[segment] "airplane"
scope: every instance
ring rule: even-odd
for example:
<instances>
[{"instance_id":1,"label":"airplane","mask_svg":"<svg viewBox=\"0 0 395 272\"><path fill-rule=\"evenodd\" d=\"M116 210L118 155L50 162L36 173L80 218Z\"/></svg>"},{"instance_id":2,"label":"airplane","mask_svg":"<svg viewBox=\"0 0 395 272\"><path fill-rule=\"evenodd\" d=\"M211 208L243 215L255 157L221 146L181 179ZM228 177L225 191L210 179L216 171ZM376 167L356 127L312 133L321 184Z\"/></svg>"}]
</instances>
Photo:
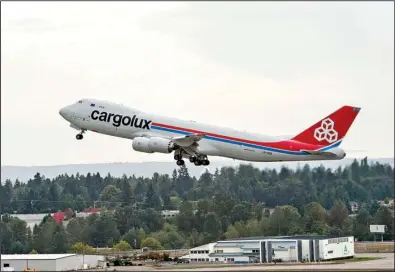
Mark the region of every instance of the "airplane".
<instances>
[{"instance_id":1,"label":"airplane","mask_svg":"<svg viewBox=\"0 0 395 272\"><path fill-rule=\"evenodd\" d=\"M198 167L210 165L209 156L225 157L237 160L256 162L295 161L340 160L346 156L345 151L339 147L359 112L361 108L346 105L319 121L295 136L280 140L276 137L272 137L240 131L233 129L157 115L148 113L116 103L93 99L82 99L76 102L60 109L59 114L70 123L70 127L80 131L76 136L76 140L82 140L84 132L91 131L98 133L132 140L132 147L135 151L147 153L160 153L169 154L174 152L174 159L178 166L185 165L185 158Z\"/></svg>"}]
</instances>

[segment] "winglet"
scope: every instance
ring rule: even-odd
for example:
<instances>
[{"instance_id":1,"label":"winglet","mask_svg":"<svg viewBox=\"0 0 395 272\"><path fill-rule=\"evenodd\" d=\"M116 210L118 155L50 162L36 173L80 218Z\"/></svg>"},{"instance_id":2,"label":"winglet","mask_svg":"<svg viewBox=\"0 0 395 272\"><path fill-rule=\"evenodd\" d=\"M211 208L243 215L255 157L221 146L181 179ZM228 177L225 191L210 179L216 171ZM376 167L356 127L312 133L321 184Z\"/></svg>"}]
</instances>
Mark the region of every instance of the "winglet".
<instances>
[{"instance_id":1,"label":"winglet","mask_svg":"<svg viewBox=\"0 0 395 272\"><path fill-rule=\"evenodd\" d=\"M316 123L293 138L293 140L309 144L326 146L335 144L339 145L341 141L346 135L353 122L360 111L361 108L357 107L349 106L344 106L339 109L328 116L322 119Z\"/></svg>"}]
</instances>

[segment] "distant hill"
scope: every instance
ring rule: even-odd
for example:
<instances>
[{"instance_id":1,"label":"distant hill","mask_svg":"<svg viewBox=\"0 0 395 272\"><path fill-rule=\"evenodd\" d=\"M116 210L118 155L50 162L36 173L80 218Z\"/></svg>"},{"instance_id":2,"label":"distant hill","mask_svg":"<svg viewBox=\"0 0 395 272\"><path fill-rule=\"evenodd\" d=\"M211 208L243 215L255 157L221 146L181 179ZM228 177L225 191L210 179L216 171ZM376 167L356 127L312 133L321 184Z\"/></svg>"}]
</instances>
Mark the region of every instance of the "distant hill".
<instances>
[{"instance_id":1,"label":"distant hill","mask_svg":"<svg viewBox=\"0 0 395 272\"><path fill-rule=\"evenodd\" d=\"M81 164L58 165L50 166L1 166L1 181L8 179L14 182L18 178L21 182L25 182L34 176L38 172L48 178L53 178L61 174L67 173L69 175L78 173L86 175L88 172L95 173L99 172L103 177L109 173L113 176L119 177L125 174L128 176L134 175L138 177L151 177L156 172L162 174L167 174L171 175L174 169L178 168L173 160L166 162L152 162L130 163L111 163ZM237 167L241 162L240 161L226 160L219 160L211 162L210 166L206 167L201 166L197 167L187 161L186 165L191 176L199 177L206 169L214 174L215 169L227 166ZM306 162L290 162L286 163L274 162L272 163L251 163L256 167L262 169L266 168L279 170L284 165L295 170L298 166L302 167ZM312 167L323 165L331 169L351 164L354 158L348 158L340 161L329 161L307 162ZM377 159L367 159L371 163L378 162L384 164L390 164L393 168L394 164L394 158L379 158Z\"/></svg>"}]
</instances>

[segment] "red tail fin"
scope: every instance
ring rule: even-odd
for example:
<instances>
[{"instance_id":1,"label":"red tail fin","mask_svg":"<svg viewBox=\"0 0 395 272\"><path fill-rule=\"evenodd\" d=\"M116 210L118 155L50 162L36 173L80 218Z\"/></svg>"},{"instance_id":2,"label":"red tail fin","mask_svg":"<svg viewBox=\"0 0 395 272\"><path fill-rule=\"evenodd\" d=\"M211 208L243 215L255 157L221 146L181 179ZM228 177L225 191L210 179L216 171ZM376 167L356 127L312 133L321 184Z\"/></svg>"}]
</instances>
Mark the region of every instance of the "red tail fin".
<instances>
[{"instance_id":1,"label":"red tail fin","mask_svg":"<svg viewBox=\"0 0 395 272\"><path fill-rule=\"evenodd\" d=\"M339 109L328 116L324 118L293 138L293 140L316 145L323 145L325 146L330 145L343 139L348 131L359 112L361 108L349 106L344 106Z\"/></svg>"}]
</instances>

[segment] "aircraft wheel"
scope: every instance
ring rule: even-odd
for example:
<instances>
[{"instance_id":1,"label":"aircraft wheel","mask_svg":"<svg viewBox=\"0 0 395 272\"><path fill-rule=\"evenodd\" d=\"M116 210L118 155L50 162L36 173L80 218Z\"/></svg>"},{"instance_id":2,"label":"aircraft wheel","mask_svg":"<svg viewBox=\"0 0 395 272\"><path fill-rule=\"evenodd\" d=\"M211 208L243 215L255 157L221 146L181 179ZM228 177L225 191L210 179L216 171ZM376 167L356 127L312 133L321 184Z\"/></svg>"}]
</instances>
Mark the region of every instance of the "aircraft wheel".
<instances>
[{"instance_id":1,"label":"aircraft wheel","mask_svg":"<svg viewBox=\"0 0 395 272\"><path fill-rule=\"evenodd\" d=\"M202 162L204 166L206 166L210 164L210 161L209 160L205 160Z\"/></svg>"},{"instance_id":2,"label":"aircraft wheel","mask_svg":"<svg viewBox=\"0 0 395 272\"><path fill-rule=\"evenodd\" d=\"M176 154L178 155L174 155L174 159L177 161L181 160L182 158L180 154Z\"/></svg>"},{"instance_id":3,"label":"aircraft wheel","mask_svg":"<svg viewBox=\"0 0 395 272\"><path fill-rule=\"evenodd\" d=\"M196 161L196 157L190 157L189 160L192 164L193 163Z\"/></svg>"},{"instance_id":4,"label":"aircraft wheel","mask_svg":"<svg viewBox=\"0 0 395 272\"><path fill-rule=\"evenodd\" d=\"M76 137L77 140L82 140L83 139L83 135L81 134L77 134Z\"/></svg>"},{"instance_id":5,"label":"aircraft wheel","mask_svg":"<svg viewBox=\"0 0 395 272\"><path fill-rule=\"evenodd\" d=\"M184 163L184 160L177 160L177 165L179 166L184 165L185 161Z\"/></svg>"},{"instance_id":6,"label":"aircraft wheel","mask_svg":"<svg viewBox=\"0 0 395 272\"><path fill-rule=\"evenodd\" d=\"M196 166L200 166L202 164L200 160L195 160L194 163Z\"/></svg>"}]
</instances>

